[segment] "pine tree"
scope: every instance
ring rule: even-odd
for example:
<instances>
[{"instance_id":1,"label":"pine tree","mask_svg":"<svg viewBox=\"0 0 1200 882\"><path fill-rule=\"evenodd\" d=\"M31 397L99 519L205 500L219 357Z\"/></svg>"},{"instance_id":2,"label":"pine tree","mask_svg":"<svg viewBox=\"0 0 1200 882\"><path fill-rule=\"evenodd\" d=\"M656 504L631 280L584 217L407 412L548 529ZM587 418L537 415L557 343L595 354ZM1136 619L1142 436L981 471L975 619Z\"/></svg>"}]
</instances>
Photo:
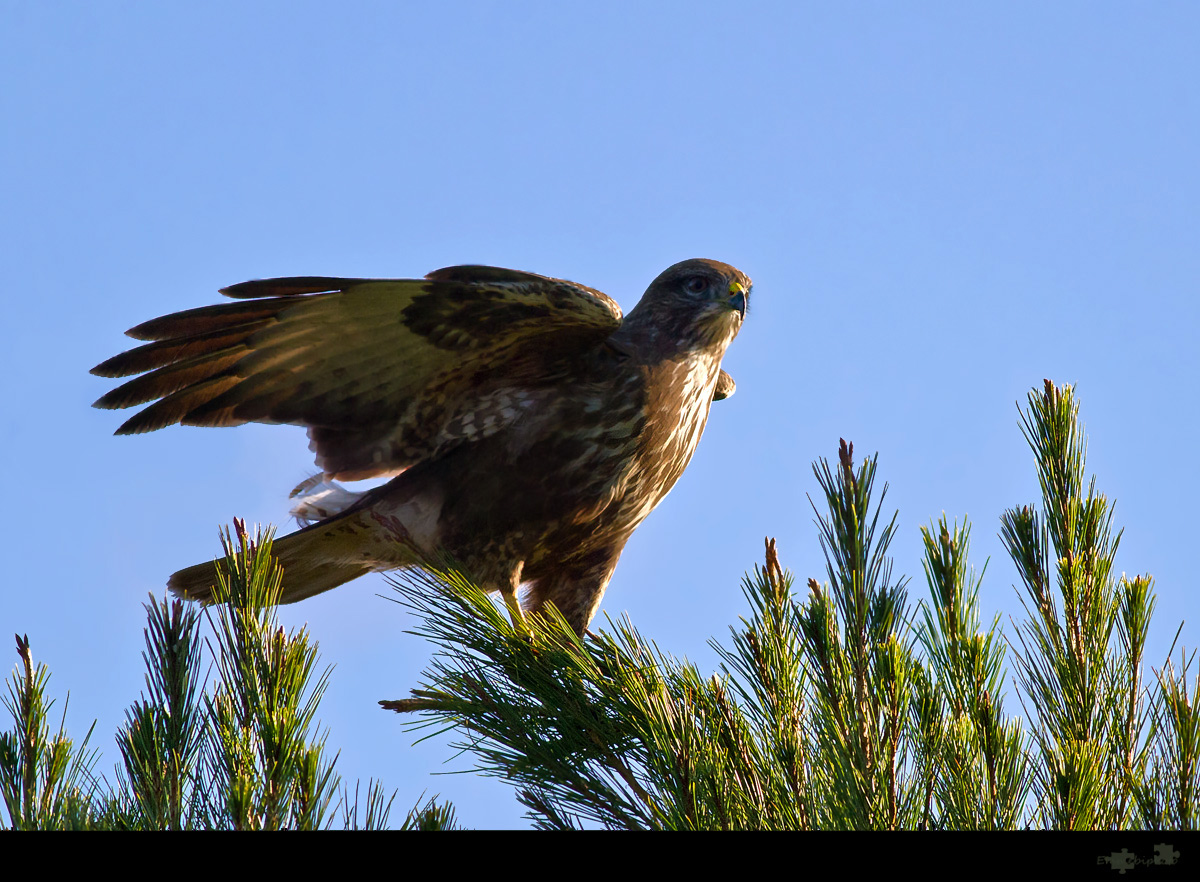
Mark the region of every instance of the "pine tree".
<instances>
[{"instance_id":1,"label":"pine tree","mask_svg":"<svg viewBox=\"0 0 1200 882\"><path fill-rule=\"evenodd\" d=\"M422 684L407 698L380 703L421 726L456 730L482 772L509 781L537 827L649 829L1196 829L1200 789L1200 679L1189 681L1190 655L1145 674L1144 652L1155 600L1149 576L1116 577L1113 508L1085 472L1086 446L1073 389L1049 384L1030 394L1021 422L1041 480L1041 503L1012 508L1001 517L1002 538L1021 578L1025 616L1007 636L998 618L982 626L978 598L982 578L969 564L970 524L941 520L923 529L925 598L910 604L908 580L894 576L888 549L897 527L876 491L877 457L855 463L853 446L842 442L836 462L814 464L825 575L799 597L771 539L743 586L749 610L724 642L710 641L722 662L712 675L661 650L624 619L580 639L559 615L515 616L448 566L398 580L400 596L435 649ZM118 739L123 767L113 790L95 776L96 753L49 729L46 668L33 666L28 639L18 638L20 660L5 702L15 726L0 736L0 788L9 825L16 829L316 829L332 825L368 829L386 826L391 803L378 783L369 784L364 804L340 786L315 715L329 673L317 673L316 647L304 631L285 635L272 614L280 583L268 532L251 535L239 521L225 535L218 604L203 612L151 597L146 635L147 693L129 708ZM431 801L409 812L404 828L445 829L456 824L452 807ZM203 622L212 629L217 678L207 690L200 682Z\"/></svg>"},{"instance_id":2,"label":"pine tree","mask_svg":"<svg viewBox=\"0 0 1200 882\"><path fill-rule=\"evenodd\" d=\"M511 782L536 825L550 829L595 824L616 828L727 829L1194 829L1200 781L1200 681L1187 681L1190 659L1158 670L1148 688L1143 680L1144 650L1154 601L1150 577L1116 578L1113 565L1120 534L1112 531L1112 508L1084 471L1085 442L1073 389L1048 383L1031 393L1021 421L1041 478L1042 505L1013 508L1001 517L1003 538L1024 583L1026 617L1010 640L995 619L986 630L980 625L977 578L968 562L970 525L941 521L923 530L926 598L914 609L887 553L897 519L883 519L884 488L875 499L876 457L855 465L852 446L842 442L835 466L822 459L813 466L824 505L814 504L826 561L826 582L809 581L807 598L793 595L794 578L780 566L774 540L743 587L751 611L725 644L712 642L724 663L711 677L661 651L624 620L582 641L556 616L514 621L454 571L406 579L397 584L437 651L421 689L384 707L421 715L421 724L456 728L484 772ZM1021 715L1005 707L1006 655L1012 653Z\"/></svg>"}]
</instances>

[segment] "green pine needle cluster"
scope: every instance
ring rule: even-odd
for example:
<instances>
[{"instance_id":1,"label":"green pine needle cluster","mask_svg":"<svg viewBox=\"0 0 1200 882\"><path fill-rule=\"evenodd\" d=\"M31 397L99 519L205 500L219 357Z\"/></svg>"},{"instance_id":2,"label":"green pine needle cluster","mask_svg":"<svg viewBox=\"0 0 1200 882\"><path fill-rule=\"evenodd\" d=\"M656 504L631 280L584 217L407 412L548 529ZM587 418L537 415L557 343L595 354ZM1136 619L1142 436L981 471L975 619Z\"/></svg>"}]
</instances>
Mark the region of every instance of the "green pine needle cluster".
<instances>
[{"instance_id":1,"label":"green pine needle cluster","mask_svg":"<svg viewBox=\"0 0 1200 882\"><path fill-rule=\"evenodd\" d=\"M814 467L822 504L813 503L826 566L824 583L809 579L807 596L799 598L769 539L764 561L743 584L750 611L725 644L713 642L723 666L710 677L644 639L626 619L581 641L557 615L513 618L452 569L396 582L404 602L422 622L415 632L438 647L422 687L384 707L419 716L415 725L458 732L458 748L474 754L479 772L509 780L537 826L643 829L1195 829L1200 781L1200 685L1168 662L1143 683L1144 655L1153 603L1150 577L1116 577L1112 507L1085 477L1083 435L1073 390L1048 383L1030 396L1021 420L1042 480L1042 504L1011 509L1002 516L1002 537L1022 579L1026 617L1008 638L997 617L986 629L979 620L981 578L969 564L970 526L945 520L922 530L927 597L910 605L907 579L895 578L888 548L897 528L875 495L876 459L854 463L853 447L843 442L835 465L821 460Z\"/></svg>"},{"instance_id":2,"label":"green pine needle cluster","mask_svg":"<svg viewBox=\"0 0 1200 882\"><path fill-rule=\"evenodd\" d=\"M0 786L10 827L15 830L54 829L84 829L88 827L95 787L89 777L97 756L87 749L91 729L77 749L65 731L66 706L56 734L51 735L49 721L50 703L45 698L49 672L44 665L33 666L29 637L17 635L16 646L21 662L8 684L4 705L14 720L14 730L0 733Z\"/></svg>"},{"instance_id":3,"label":"green pine needle cluster","mask_svg":"<svg viewBox=\"0 0 1200 882\"><path fill-rule=\"evenodd\" d=\"M710 641L722 663L712 675L663 651L623 619L581 639L558 614L524 615L495 601L447 564L407 574L395 584L435 652L421 683L407 698L380 702L424 732L453 732L480 772L507 780L540 828L695 829L1196 829L1200 824L1200 677L1189 678L1193 655L1146 670L1145 654L1154 602L1151 578L1117 575L1113 508L1085 472L1086 446L1073 389L1046 382L1022 410L1022 428L1034 455L1043 499L1002 514L1000 535L1018 573L1024 616L1006 632L999 619L982 624L978 597L984 574L970 565L970 525L941 519L923 530L924 596L914 604L888 553L897 523L883 511L886 486L876 494L877 459L854 460L853 446L842 442L836 462L818 461L813 470L821 492L813 505L825 561L824 581L809 579L803 597L768 539L764 559L742 583L749 610L724 642ZM5 703L15 727L0 735L0 790L11 828L260 829L379 828L387 825L391 799L372 781L363 800L340 785L315 715L328 678L305 631L285 635L273 616L280 585L269 533L251 536L235 521L214 605L205 611L151 599L146 637L147 692L129 710L117 739L122 761L114 788L95 775L96 753L48 725L47 671L33 665L27 639ZM457 824L452 806L431 800L411 810L404 829L449 829ZM200 681L206 645L214 660L214 683ZM203 618L214 635L207 644L197 635Z\"/></svg>"},{"instance_id":4,"label":"green pine needle cluster","mask_svg":"<svg viewBox=\"0 0 1200 882\"><path fill-rule=\"evenodd\" d=\"M271 555L271 532L249 535L241 521L235 521L235 534L222 533L225 561L218 569L217 604L204 608L150 597L145 635L146 692L130 707L116 738L122 762L111 786L95 772L97 753L86 750L87 738L77 750L61 728L50 736L45 698L48 673L43 665L34 670L28 639L17 638L23 664L14 675L5 704L14 721L14 731L0 733L0 786L10 826L15 829L260 830L314 830L336 825L353 830L386 828L393 799L374 781L362 795L342 787L315 715L330 672L317 670L317 647L304 629L290 635L278 626L274 610L280 591L280 569ZM453 811L432 801L412 811L403 826L442 830L454 825ZM216 675L208 689L202 680L208 654ZM202 637L204 623L212 636Z\"/></svg>"}]
</instances>

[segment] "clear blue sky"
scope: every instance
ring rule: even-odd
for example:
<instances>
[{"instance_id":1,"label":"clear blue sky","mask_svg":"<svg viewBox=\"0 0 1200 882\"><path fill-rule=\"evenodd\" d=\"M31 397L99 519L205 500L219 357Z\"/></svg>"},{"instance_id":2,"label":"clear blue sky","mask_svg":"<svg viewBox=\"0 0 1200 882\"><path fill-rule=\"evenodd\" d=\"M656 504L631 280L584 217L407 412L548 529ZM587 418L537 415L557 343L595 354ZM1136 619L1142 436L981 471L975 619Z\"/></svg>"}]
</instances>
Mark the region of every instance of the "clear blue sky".
<instances>
[{"instance_id":1,"label":"clear blue sky","mask_svg":"<svg viewBox=\"0 0 1200 882\"><path fill-rule=\"evenodd\" d=\"M1182 618L1187 645L1200 641L1195 560L1197 382L1200 377L1200 7L1193 3L542 3L33 3L0 1L0 211L7 341L0 355L0 443L6 474L0 526L9 543L0 596L0 671L17 661L5 635L27 632L58 696L71 690L69 728L81 735L94 718L105 769L119 758L110 738L142 686L142 603L176 568L214 556L217 526L233 517L285 525L286 492L312 468L302 429L265 426L112 437L121 416L88 407L113 384L88 376L88 368L127 346L124 329L163 313L216 301L219 286L274 275L416 276L446 264L489 263L566 277L607 291L628 310L658 271L683 258L705 256L736 264L756 281L750 317L724 363L739 383L737 396L716 406L692 467L628 545L602 610L624 613L664 649L714 669L708 637L725 635L745 609L738 585L771 534L799 578L824 574L808 502L813 458L834 455L840 436L879 456L889 510L899 508L895 571L915 576L909 594L921 598L919 526L942 513L972 519L986 615L1019 613L1014 572L996 537L1001 510L1036 499L1036 480L1013 405L1044 378L1079 384L1093 470L1125 529L1117 569L1154 574L1159 597L1150 657L1159 662ZM523 826L522 811L506 785L474 775L432 776L471 767L438 739L418 745L375 700L405 696L431 654L377 575L283 611L289 625L308 623L334 673L322 711L345 778L383 778L402 812L424 792L452 798L467 826Z\"/></svg>"}]
</instances>

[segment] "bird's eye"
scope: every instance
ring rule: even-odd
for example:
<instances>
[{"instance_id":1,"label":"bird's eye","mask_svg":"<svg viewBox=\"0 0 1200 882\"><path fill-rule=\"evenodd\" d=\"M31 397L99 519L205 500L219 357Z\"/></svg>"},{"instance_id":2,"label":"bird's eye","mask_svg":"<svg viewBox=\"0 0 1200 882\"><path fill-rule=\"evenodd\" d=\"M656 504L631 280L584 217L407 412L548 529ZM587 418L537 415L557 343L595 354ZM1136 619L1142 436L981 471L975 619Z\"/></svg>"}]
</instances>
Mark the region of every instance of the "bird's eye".
<instances>
[{"instance_id":1,"label":"bird's eye","mask_svg":"<svg viewBox=\"0 0 1200 882\"><path fill-rule=\"evenodd\" d=\"M688 278L684 282L684 287L689 293L696 294L703 293L708 287L708 280L700 276L693 276Z\"/></svg>"}]
</instances>

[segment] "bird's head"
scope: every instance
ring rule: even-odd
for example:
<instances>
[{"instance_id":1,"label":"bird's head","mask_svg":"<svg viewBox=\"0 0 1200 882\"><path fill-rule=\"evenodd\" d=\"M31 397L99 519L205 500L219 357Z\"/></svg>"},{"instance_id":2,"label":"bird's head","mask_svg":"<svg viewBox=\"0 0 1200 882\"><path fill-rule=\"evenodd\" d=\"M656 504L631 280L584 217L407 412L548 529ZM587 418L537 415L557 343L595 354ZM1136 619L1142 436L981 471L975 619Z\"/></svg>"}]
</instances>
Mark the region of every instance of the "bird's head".
<instances>
[{"instance_id":1,"label":"bird's head","mask_svg":"<svg viewBox=\"0 0 1200 882\"><path fill-rule=\"evenodd\" d=\"M651 284L629 319L637 313L645 312L659 332L675 340L685 348L718 346L723 349L736 335L745 317L752 286L751 279L731 265L708 259L691 259L673 265L662 273Z\"/></svg>"}]
</instances>

